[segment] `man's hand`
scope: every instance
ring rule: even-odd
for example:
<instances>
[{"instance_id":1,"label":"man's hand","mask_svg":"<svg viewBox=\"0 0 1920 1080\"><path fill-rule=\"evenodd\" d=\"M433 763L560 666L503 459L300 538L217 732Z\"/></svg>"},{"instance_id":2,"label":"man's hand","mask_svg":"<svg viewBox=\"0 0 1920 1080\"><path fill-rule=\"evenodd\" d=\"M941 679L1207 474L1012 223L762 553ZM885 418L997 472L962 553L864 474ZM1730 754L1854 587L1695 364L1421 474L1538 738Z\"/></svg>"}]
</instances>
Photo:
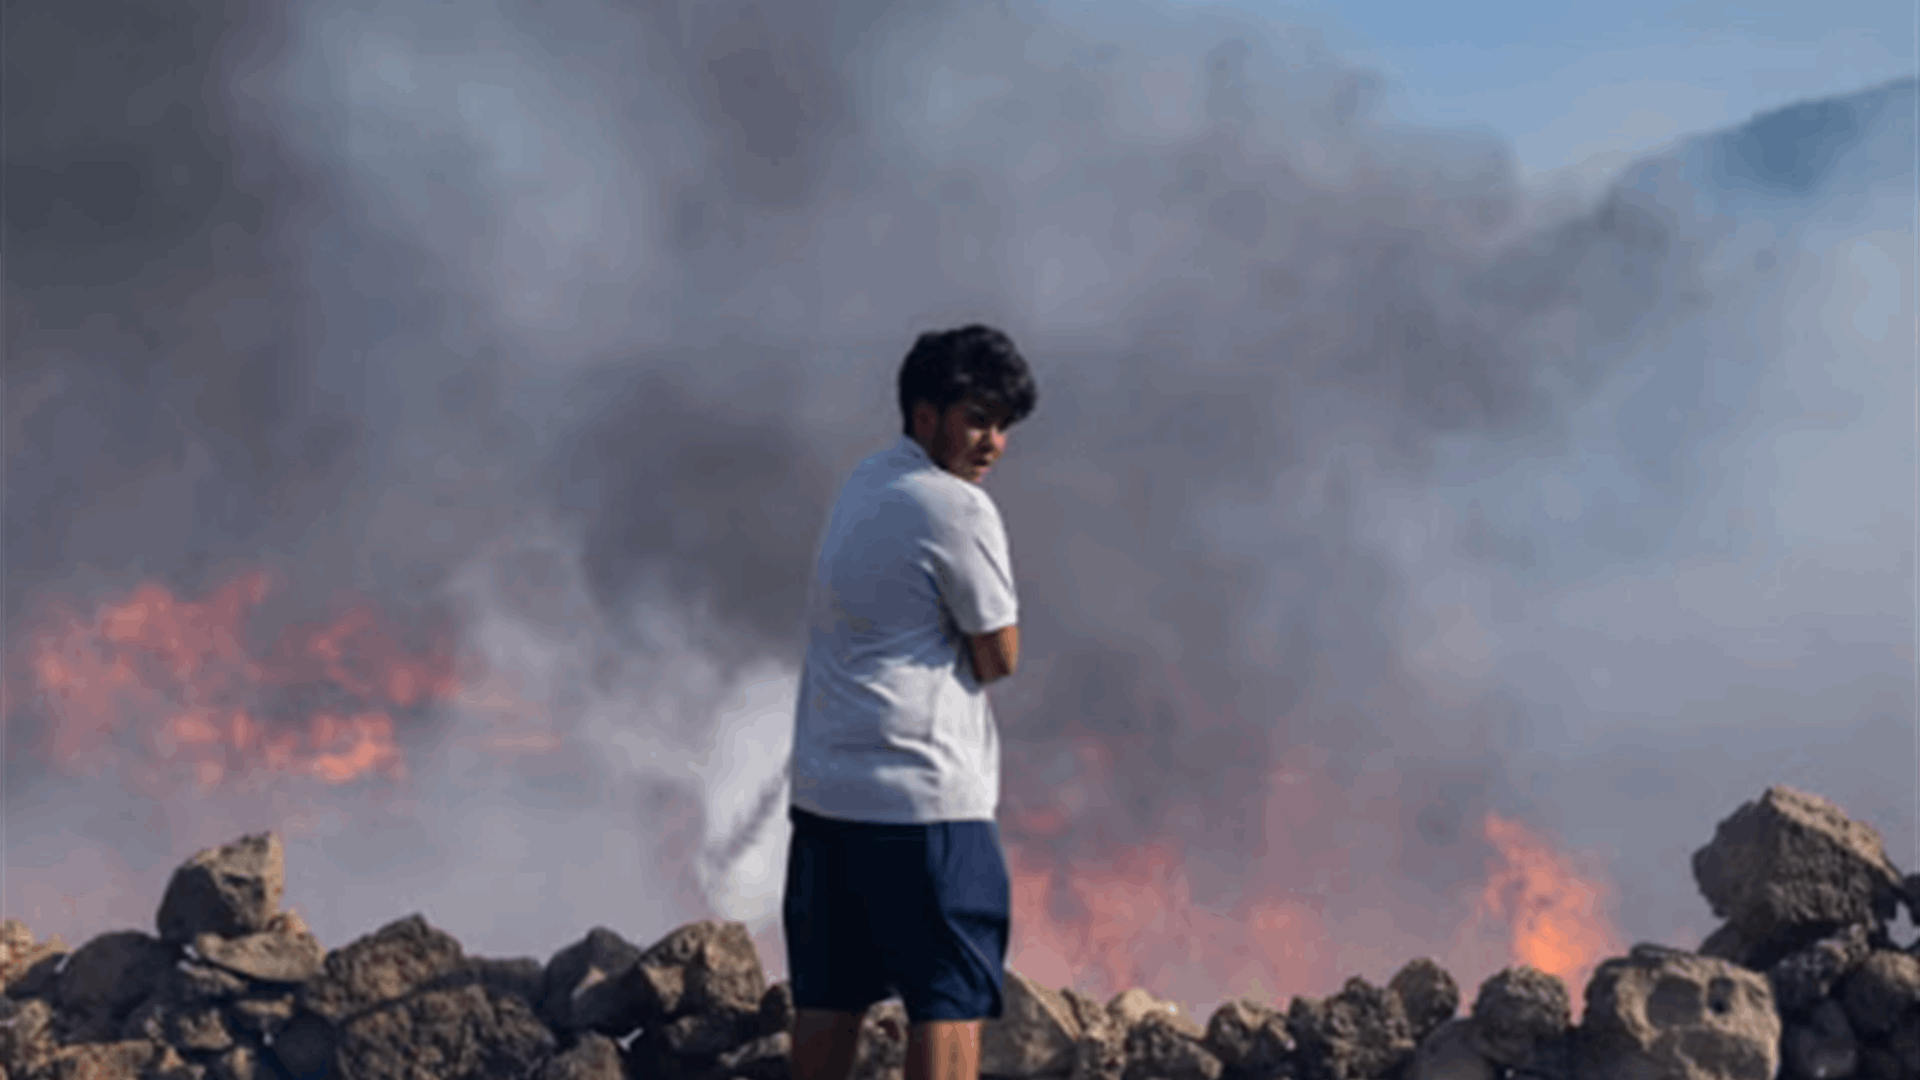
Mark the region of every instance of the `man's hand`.
<instances>
[{"instance_id":1,"label":"man's hand","mask_svg":"<svg viewBox=\"0 0 1920 1080\"><path fill-rule=\"evenodd\" d=\"M989 633L967 636L976 677L983 686L1015 673L1018 665L1019 653L1019 635L1017 625L1011 625Z\"/></svg>"}]
</instances>

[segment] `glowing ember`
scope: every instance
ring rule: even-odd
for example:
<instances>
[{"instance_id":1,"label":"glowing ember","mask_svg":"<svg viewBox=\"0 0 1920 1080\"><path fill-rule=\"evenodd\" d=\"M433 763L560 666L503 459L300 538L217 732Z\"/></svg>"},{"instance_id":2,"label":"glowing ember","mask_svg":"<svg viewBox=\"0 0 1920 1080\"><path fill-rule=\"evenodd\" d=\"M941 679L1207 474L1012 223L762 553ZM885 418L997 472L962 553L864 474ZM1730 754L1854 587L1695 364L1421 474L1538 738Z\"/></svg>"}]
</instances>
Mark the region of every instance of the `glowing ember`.
<instances>
[{"instance_id":1,"label":"glowing ember","mask_svg":"<svg viewBox=\"0 0 1920 1080\"><path fill-rule=\"evenodd\" d=\"M1482 824L1486 837L1500 851L1500 859L1489 867L1489 879L1479 903L1480 917L1505 921L1511 928L1511 951L1516 962L1563 978L1578 1005L1590 975L1600 961L1623 950L1610 922L1595 909L1608 891L1603 883L1583 879L1551 846L1520 823L1489 812Z\"/></svg>"},{"instance_id":2,"label":"glowing ember","mask_svg":"<svg viewBox=\"0 0 1920 1080\"><path fill-rule=\"evenodd\" d=\"M89 619L66 603L51 604L28 636L28 666L50 727L43 748L48 761L70 774L100 775L136 744L150 758L181 767L203 791L236 772L307 775L329 784L344 784L374 773L403 780L406 762L394 739L393 708L408 709L446 698L458 691L446 633L435 634L423 655L404 649L404 629L370 602L353 602L329 620L288 625L263 659L248 650L247 617L272 591L267 573L254 571L221 584L202 602L184 602L158 583L142 584L119 602L100 604Z\"/></svg>"}]
</instances>

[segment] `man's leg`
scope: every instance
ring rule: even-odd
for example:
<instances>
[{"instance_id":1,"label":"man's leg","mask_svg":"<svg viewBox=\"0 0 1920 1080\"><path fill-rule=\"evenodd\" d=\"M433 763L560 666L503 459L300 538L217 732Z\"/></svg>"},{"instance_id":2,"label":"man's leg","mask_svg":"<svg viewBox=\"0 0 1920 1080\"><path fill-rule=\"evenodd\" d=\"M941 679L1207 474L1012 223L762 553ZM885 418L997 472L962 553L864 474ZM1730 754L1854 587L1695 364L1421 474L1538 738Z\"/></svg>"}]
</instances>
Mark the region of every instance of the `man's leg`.
<instances>
[{"instance_id":1,"label":"man's leg","mask_svg":"<svg viewBox=\"0 0 1920 1080\"><path fill-rule=\"evenodd\" d=\"M792 1080L847 1080L854 1062L862 1013L807 1009L796 1010L796 1018L792 1035L791 1060Z\"/></svg>"},{"instance_id":2,"label":"man's leg","mask_svg":"<svg viewBox=\"0 0 1920 1080\"><path fill-rule=\"evenodd\" d=\"M904 1080L978 1080L982 1021L976 1020L928 1021L910 1026Z\"/></svg>"}]
</instances>

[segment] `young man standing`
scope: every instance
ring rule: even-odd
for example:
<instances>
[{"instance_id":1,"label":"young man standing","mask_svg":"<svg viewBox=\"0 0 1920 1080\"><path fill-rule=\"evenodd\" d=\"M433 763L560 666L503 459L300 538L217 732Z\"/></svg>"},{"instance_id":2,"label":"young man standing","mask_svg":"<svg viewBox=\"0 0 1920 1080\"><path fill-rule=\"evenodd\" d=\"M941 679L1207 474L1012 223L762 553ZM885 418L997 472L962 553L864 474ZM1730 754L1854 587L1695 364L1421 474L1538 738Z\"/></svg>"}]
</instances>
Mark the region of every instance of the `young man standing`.
<instances>
[{"instance_id":1,"label":"young man standing","mask_svg":"<svg viewBox=\"0 0 1920 1080\"><path fill-rule=\"evenodd\" d=\"M892 447L861 462L844 486L821 538L809 600L807 652L797 698L790 818L794 825L782 912L797 1016L792 1045L793 1080L847 1080L867 1007L897 991L910 1019L906 1080L977 1080L981 1020L1001 1016L1004 960L1009 937L1010 885L995 821L999 792L999 744L983 686L1013 673L1018 663L1017 606L1004 527L993 502L978 485L1005 450L1007 429L1031 413L1038 397L1028 366L1004 332L977 325L920 336L899 369L898 396L905 432Z\"/></svg>"}]
</instances>

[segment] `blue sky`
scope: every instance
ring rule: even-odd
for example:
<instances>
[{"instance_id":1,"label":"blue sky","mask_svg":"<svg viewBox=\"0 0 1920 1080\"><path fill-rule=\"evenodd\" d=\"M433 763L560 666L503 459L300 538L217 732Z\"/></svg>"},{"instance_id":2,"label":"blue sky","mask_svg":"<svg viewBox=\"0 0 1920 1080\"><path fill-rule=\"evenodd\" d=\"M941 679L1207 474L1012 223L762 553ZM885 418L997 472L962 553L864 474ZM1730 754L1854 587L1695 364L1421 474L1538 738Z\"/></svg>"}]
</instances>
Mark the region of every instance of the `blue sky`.
<instances>
[{"instance_id":1,"label":"blue sky","mask_svg":"<svg viewBox=\"0 0 1920 1080\"><path fill-rule=\"evenodd\" d=\"M1916 72L1915 0L1790 0L1745 4L1618 0L1595 4L1539 5L1511 0L1444 6L1410 0L1195 3L1190 6L1223 8L1319 29L1332 51L1383 76L1387 114L1415 124L1493 131L1513 146L1524 174L1532 176L1574 166L1608 170L1680 136L1744 121L1756 113L1806 98L1848 92Z\"/></svg>"}]
</instances>

